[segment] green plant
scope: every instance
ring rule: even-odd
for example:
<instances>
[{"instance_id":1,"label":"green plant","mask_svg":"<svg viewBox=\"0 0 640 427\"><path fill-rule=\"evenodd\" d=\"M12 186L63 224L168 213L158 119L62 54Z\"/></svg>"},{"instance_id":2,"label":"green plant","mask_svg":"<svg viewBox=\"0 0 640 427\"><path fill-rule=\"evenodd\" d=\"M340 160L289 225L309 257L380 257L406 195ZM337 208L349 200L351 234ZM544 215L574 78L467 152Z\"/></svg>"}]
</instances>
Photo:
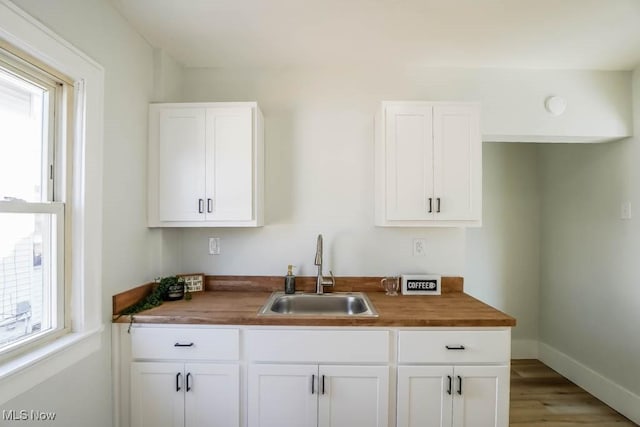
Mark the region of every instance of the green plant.
<instances>
[{"instance_id":1,"label":"green plant","mask_svg":"<svg viewBox=\"0 0 640 427\"><path fill-rule=\"evenodd\" d=\"M129 327L129 332L134 320L134 314L156 307L162 304L165 297L170 287L178 283L181 279L176 276L168 276L160 279L150 294L138 302L122 310L117 317L117 319L124 315L130 315L131 319Z\"/></svg>"}]
</instances>

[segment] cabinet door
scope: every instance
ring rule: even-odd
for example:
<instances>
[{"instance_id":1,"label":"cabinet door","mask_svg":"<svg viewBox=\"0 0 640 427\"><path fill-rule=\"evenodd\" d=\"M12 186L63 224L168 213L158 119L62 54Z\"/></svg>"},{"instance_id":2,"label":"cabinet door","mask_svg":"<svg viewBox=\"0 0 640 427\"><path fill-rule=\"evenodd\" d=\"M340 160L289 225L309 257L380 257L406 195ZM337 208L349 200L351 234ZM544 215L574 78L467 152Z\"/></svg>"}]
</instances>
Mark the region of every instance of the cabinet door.
<instances>
[{"instance_id":1,"label":"cabinet door","mask_svg":"<svg viewBox=\"0 0 640 427\"><path fill-rule=\"evenodd\" d=\"M235 364L226 365L201 363L193 364L185 364L185 427L198 427L202 426L213 427L239 427L239 408L240 395L239 388L239 366Z\"/></svg>"},{"instance_id":2,"label":"cabinet door","mask_svg":"<svg viewBox=\"0 0 640 427\"><path fill-rule=\"evenodd\" d=\"M509 366L457 366L454 371L455 379L453 410L453 427L507 427L509 414Z\"/></svg>"},{"instance_id":3,"label":"cabinet door","mask_svg":"<svg viewBox=\"0 0 640 427\"><path fill-rule=\"evenodd\" d=\"M434 143L434 200L435 219L442 220L476 220L481 218L481 193L482 189L481 154L481 140L479 128L479 110L477 106L471 105L453 105L449 106L434 106L434 121L433 125Z\"/></svg>"},{"instance_id":4,"label":"cabinet door","mask_svg":"<svg viewBox=\"0 0 640 427\"><path fill-rule=\"evenodd\" d=\"M158 204L160 221L191 221L204 220L205 192L205 110L201 108L174 108L166 107L161 110L158 125Z\"/></svg>"},{"instance_id":5,"label":"cabinet door","mask_svg":"<svg viewBox=\"0 0 640 427\"><path fill-rule=\"evenodd\" d=\"M208 108L206 112L207 131L206 174L207 221L228 220L253 220L253 205L254 177L253 173L255 158L253 147L252 118L252 111L251 107L239 108Z\"/></svg>"},{"instance_id":6,"label":"cabinet door","mask_svg":"<svg viewBox=\"0 0 640 427\"><path fill-rule=\"evenodd\" d=\"M433 121L432 116L433 106L400 105L387 106L385 113L386 119L385 149L386 153L386 220L423 220L432 218L434 209L433 186L433 138L432 131Z\"/></svg>"},{"instance_id":7,"label":"cabinet door","mask_svg":"<svg viewBox=\"0 0 640 427\"><path fill-rule=\"evenodd\" d=\"M320 387L318 417L318 427L351 427L355 426L384 427L388 426L389 384L389 367L385 366L320 366L319 370L320 380Z\"/></svg>"},{"instance_id":8,"label":"cabinet door","mask_svg":"<svg viewBox=\"0 0 640 427\"><path fill-rule=\"evenodd\" d=\"M318 388L318 370L317 365L281 365L253 364L249 366L248 379L248 427L316 427L318 402L317 396Z\"/></svg>"},{"instance_id":9,"label":"cabinet door","mask_svg":"<svg viewBox=\"0 0 640 427\"><path fill-rule=\"evenodd\" d=\"M447 427L451 425L452 416L453 370L452 366L399 366L398 370L397 427Z\"/></svg>"},{"instance_id":10,"label":"cabinet door","mask_svg":"<svg viewBox=\"0 0 640 427\"><path fill-rule=\"evenodd\" d=\"M179 363L155 363L149 362L139 363L131 363L131 413L132 427L184 427L184 380L183 365Z\"/></svg>"}]
</instances>

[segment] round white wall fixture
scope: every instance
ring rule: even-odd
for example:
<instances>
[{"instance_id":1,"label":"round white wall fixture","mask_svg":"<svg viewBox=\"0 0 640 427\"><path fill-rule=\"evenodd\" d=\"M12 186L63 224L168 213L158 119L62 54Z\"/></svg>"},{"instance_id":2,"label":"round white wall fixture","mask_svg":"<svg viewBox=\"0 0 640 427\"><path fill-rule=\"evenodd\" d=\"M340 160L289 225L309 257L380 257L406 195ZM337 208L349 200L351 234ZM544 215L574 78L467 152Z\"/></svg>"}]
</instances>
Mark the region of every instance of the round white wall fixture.
<instances>
[{"instance_id":1,"label":"round white wall fixture","mask_svg":"<svg viewBox=\"0 0 640 427\"><path fill-rule=\"evenodd\" d=\"M563 114L566 109L567 105L567 101L563 98L558 96L548 96L545 101L545 109L550 113L556 116Z\"/></svg>"}]
</instances>

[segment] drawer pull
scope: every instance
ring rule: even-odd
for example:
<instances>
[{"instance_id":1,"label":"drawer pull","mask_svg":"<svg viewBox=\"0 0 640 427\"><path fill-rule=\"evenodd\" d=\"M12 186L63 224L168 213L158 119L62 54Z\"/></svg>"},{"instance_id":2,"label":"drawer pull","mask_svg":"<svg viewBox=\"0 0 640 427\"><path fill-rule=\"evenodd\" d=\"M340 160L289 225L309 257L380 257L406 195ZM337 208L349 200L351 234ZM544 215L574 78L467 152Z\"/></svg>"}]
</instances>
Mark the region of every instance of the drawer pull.
<instances>
[{"instance_id":1,"label":"drawer pull","mask_svg":"<svg viewBox=\"0 0 640 427\"><path fill-rule=\"evenodd\" d=\"M465 347L463 345L455 346L451 346L447 345L445 346L447 350L465 350Z\"/></svg>"},{"instance_id":2,"label":"drawer pull","mask_svg":"<svg viewBox=\"0 0 640 427\"><path fill-rule=\"evenodd\" d=\"M175 342L174 347L190 347L194 346L194 343L192 342L188 344L176 343Z\"/></svg>"}]
</instances>

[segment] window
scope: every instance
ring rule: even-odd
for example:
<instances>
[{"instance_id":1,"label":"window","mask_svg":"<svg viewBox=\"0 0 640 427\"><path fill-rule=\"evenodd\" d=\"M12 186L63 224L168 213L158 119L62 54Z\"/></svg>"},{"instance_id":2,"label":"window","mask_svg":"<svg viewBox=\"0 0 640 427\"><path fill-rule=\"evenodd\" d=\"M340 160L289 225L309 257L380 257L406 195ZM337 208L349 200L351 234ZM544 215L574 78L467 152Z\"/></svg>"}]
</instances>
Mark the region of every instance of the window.
<instances>
[{"instance_id":1,"label":"window","mask_svg":"<svg viewBox=\"0 0 640 427\"><path fill-rule=\"evenodd\" d=\"M69 296L64 275L65 257L65 216L64 183L66 179L63 156L66 151L66 118L69 85L60 79L8 52L0 49L0 359L25 349L30 345L54 338L68 329L67 314Z\"/></svg>"},{"instance_id":2,"label":"window","mask_svg":"<svg viewBox=\"0 0 640 427\"><path fill-rule=\"evenodd\" d=\"M55 255L56 267L62 263L57 254L64 254L64 288L59 287L61 268L57 267L52 276L58 279L56 291L65 291L64 298L52 295L56 307L65 299L63 320L57 312L55 327L47 332L38 332L20 343L13 343L0 354L0 406L101 349L105 340L104 325L108 318L102 311L102 167L104 88L104 68L11 2L0 1L0 48L18 55L43 70L52 70L54 78L43 73L42 79L59 83L58 78L66 82L55 93L61 95L54 106L54 129L48 125L47 131L54 132L56 146L51 149L47 148L46 158L53 154L54 179L47 189L54 192L39 201L2 200L0 215L19 214L31 216L35 232L36 216L42 215L50 219L39 222L52 228L34 234L33 263L48 269L53 267L50 256ZM23 70L30 78L19 78L41 88L40 79L29 72L33 68L18 60L27 70ZM3 65L13 77L22 75L9 65ZM24 312L28 307L16 303L15 312ZM59 116L73 117L65 123ZM53 207L57 207L55 212L47 211ZM66 144L66 137L74 142Z\"/></svg>"}]
</instances>

